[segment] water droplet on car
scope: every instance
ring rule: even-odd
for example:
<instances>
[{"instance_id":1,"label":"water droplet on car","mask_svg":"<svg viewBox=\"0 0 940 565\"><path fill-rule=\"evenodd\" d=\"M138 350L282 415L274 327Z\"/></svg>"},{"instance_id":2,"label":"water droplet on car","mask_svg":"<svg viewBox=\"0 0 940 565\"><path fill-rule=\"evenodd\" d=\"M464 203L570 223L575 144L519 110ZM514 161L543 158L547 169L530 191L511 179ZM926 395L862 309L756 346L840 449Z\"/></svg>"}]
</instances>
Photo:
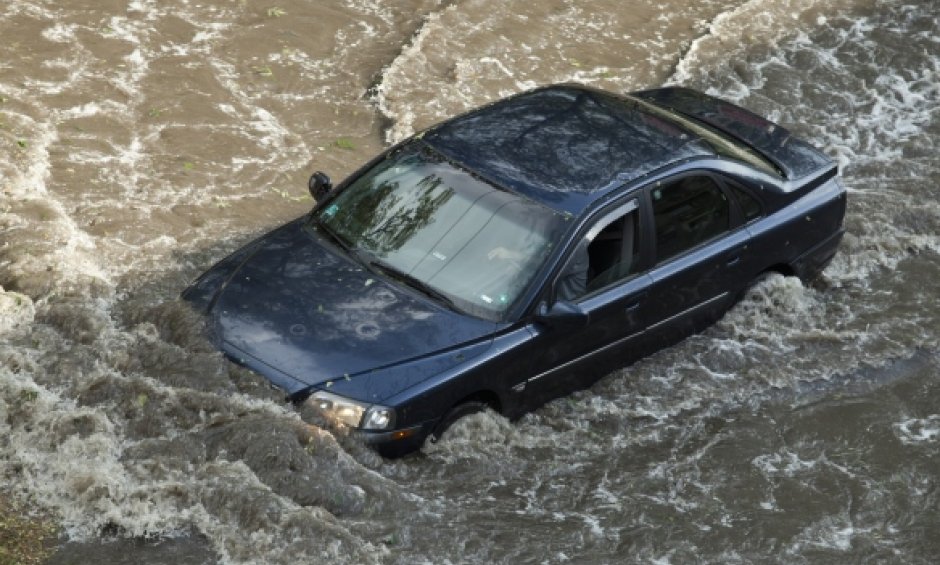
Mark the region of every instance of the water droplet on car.
<instances>
[{"instance_id":1,"label":"water droplet on car","mask_svg":"<svg viewBox=\"0 0 940 565\"><path fill-rule=\"evenodd\" d=\"M355 329L356 333L361 337L366 338L374 338L378 336L380 332L379 327L375 323L368 322L357 325Z\"/></svg>"},{"instance_id":2,"label":"water droplet on car","mask_svg":"<svg viewBox=\"0 0 940 565\"><path fill-rule=\"evenodd\" d=\"M386 304L390 304L396 301L396 297L392 292L385 288L378 288L374 294L374 298L379 301Z\"/></svg>"}]
</instances>

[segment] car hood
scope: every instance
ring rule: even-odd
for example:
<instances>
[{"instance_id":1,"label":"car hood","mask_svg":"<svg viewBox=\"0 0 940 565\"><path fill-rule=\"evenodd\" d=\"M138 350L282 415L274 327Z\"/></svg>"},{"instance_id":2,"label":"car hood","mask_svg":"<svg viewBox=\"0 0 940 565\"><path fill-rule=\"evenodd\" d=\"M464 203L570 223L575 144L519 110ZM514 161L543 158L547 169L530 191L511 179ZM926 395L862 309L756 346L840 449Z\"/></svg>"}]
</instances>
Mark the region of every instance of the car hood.
<instances>
[{"instance_id":1,"label":"car hood","mask_svg":"<svg viewBox=\"0 0 940 565\"><path fill-rule=\"evenodd\" d=\"M327 381L372 371L439 352L468 342L482 340L494 331L496 324L455 312L365 268L306 229L301 221L294 221L266 236L221 289L210 311L216 337L229 355L263 374L290 394Z\"/></svg>"}]
</instances>

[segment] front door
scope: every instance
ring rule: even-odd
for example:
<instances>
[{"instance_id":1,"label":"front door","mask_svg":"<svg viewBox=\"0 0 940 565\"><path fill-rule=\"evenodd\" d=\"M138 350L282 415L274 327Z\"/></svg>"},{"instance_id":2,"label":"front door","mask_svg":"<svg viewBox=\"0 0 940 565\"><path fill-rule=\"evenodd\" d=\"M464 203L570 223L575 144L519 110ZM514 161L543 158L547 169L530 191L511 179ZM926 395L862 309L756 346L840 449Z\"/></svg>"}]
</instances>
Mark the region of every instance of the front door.
<instances>
[{"instance_id":1,"label":"front door","mask_svg":"<svg viewBox=\"0 0 940 565\"><path fill-rule=\"evenodd\" d=\"M632 199L603 213L585 229L554 285L554 300L574 304L588 315L590 321L586 327L573 330L556 327L543 323L534 323L530 328L534 334L530 375L523 384L527 402L536 405L556 397L587 386L614 368L628 364L643 353L638 346L646 325L644 314L652 279L641 271L645 259L639 239L642 223L638 200Z\"/></svg>"}]
</instances>

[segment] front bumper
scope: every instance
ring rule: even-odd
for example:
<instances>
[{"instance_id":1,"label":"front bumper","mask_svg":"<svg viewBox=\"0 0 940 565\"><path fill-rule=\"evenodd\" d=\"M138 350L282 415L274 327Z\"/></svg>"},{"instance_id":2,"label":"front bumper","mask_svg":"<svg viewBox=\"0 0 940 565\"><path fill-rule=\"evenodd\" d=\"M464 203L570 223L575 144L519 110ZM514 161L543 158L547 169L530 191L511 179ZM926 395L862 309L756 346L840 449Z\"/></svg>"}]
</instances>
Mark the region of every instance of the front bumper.
<instances>
[{"instance_id":1,"label":"front bumper","mask_svg":"<svg viewBox=\"0 0 940 565\"><path fill-rule=\"evenodd\" d=\"M360 430L356 433L365 443L374 449L381 455L388 458L396 458L420 449L433 429L437 421L430 421L413 426L402 428L396 430L379 432L375 431Z\"/></svg>"}]
</instances>

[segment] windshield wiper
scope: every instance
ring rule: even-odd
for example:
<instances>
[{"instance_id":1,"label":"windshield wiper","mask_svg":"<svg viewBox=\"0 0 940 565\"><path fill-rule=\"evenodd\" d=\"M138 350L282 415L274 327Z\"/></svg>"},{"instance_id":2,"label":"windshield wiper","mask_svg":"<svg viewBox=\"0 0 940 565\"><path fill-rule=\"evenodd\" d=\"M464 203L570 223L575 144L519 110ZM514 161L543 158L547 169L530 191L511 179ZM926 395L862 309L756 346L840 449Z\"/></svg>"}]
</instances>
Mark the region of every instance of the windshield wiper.
<instances>
[{"instance_id":1,"label":"windshield wiper","mask_svg":"<svg viewBox=\"0 0 940 565\"><path fill-rule=\"evenodd\" d=\"M426 283L410 274L382 261L376 259L369 261L369 265L384 274L400 281L430 297L444 304L453 310L460 311L452 299Z\"/></svg>"}]
</instances>

